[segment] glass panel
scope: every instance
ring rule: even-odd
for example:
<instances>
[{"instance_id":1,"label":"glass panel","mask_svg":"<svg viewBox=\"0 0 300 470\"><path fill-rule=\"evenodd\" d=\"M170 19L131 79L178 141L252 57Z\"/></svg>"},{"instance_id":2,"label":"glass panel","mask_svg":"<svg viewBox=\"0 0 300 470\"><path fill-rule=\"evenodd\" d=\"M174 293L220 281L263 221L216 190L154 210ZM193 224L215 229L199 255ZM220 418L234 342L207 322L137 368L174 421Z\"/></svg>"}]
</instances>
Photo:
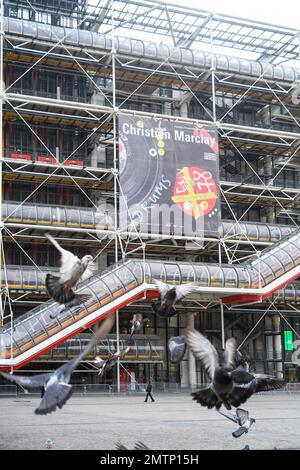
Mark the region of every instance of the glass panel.
<instances>
[{"instance_id":1,"label":"glass panel","mask_svg":"<svg viewBox=\"0 0 300 470\"><path fill-rule=\"evenodd\" d=\"M90 210L80 210L80 226L83 227L90 228L94 228L94 211Z\"/></svg>"},{"instance_id":2,"label":"glass panel","mask_svg":"<svg viewBox=\"0 0 300 470\"><path fill-rule=\"evenodd\" d=\"M22 221L22 206L18 206L17 204L8 204L8 221Z\"/></svg>"},{"instance_id":3,"label":"glass panel","mask_svg":"<svg viewBox=\"0 0 300 470\"><path fill-rule=\"evenodd\" d=\"M195 271L192 265L190 264L187 265L183 264L179 266L180 267L182 283L187 283L194 282L195 280Z\"/></svg>"},{"instance_id":4,"label":"glass panel","mask_svg":"<svg viewBox=\"0 0 300 470\"><path fill-rule=\"evenodd\" d=\"M177 264L171 264L167 263L165 264L166 274L166 281L172 283L172 281L177 283L181 283L181 275L179 267Z\"/></svg>"},{"instance_id":5,"label":"glass panel","mask_svg":"<svg viewBox=\"0 0 300 470\"><path fill-rule=\"evenodd\" d=\"M66 225L69 226L75 226L79 227L80 225L80 214L78 209L75 209L65 208L67 221Z\"/></svg>"},{"instance_id":6,"label":"glass panel","mask_svg":"<svg viewBox=\"0 0 300 470\"><path fill-rule=\"evenodd\" d=\"M255 269L257 269L257 270L261 277L263 282L262 281L262 286L263 286L271 282L275 277L271 267L260 259L259 260L255 260L252 264Z\"/></svg>"},{"instance_id":7,"label":"glass panel","mask_svg":"<svg viewBox=\"0 0 300 470\"><path fill-rule=\"evenodd\" d=\"M282 275L285 271L278 257L272 255L268 253L266 256L262 256L261 259L263 261L270 266L270 267L275 275L276 278Z\"/></svg>"},{"instance_id":8,"label":"glass panel","mask_svg":"<svg viewBox=\"0 0 300 470\"><path fill-rule=\"evenodd\" d=\"M129 268L132 272L137 281L137 283L143 283L144 279L143 273L144 269L144 262L140 261L141 262L137 261L137 262L130 263L130 266L128 266L128 270ZM119 276L119 269L117 273ZM123 278L120 275L121 279Z\"/></svg>"},{"instance_id":9,"label":"glass panel","mask_svg":"<svg viewBox=\"0 0 300 470\"><path fill-rule=\"evenodd\" d=\"M255 242L258 238L258 233L257 226L253 224L251 227L250 223L248 226L247 224L247 233L249 240L255 240Z\"/></svg>"},{"instance_id":10,"label":"glass panel","mask_svg":"<svg viewBox=\"0 0 300 470\"><path fill-rule=\"evenodd\" d=\"M275 242L281 239L282 237L282 232L280 228L275 226L269 226L270 233L270 237L271 237L270 241Z\"/></svg>"},{"instance_id":11,"label":"glass panel","mask_svg":"<svg viewBox=\"0 0 300 470\"><path fill-rule=\"evenodd\" d=\"M210 284L210 275L206 266L205 265L201 265L199 266L195 265L194 268L195 268L196 276L196 280L200 287L201 286L209 286Z\"/></svg>"},{"instance_id":12,"label":"glass panel","mask_svg":"<svg viewBox=\"0 0 300 470\"><path fill-rule=\"evenodd\" d=\"M237 274L234 268L232 267L224 267L223 270L225 282L225 287L237 287L238 285Z\"/></svg>"},{"instance_id":13,"label":"glass panel","mask_svg":"<svg viewBox=\"0 0 300 470\"><path fill-rule=\"evenodd\" d=\"M35 205L24 205L23 208L23 222L26 223L37 223L37 209Z\"/></svg>"},{"instance_id":14,"label":"glass panel","mask_svg":"<svg viewBox=\"0 0 300 470\"><path fill-rule=\"evenodd\" d=\"M21 288L23 287L22 280L22 272L23 270L13 268L15 269L7 269L6 274L8 283L10 288ZM3 272L3 278L4 286L6 283L4 269Z\"/></svg>"},{"instance_id":15,"label":"glass panel","mask_svg":"<svg viewBox=\"0 0 300 470\"><path fill-rule=\"evenodd\" d=\"M37 316L34 316L26 321L25 323L24 321L24 326L30 335L36 343L38 343L47 337L47 336Z\"/></svg>"},{"instance_id":16,"label":"glass panel","mask_svg":"<svg viewBox=\"0 0 300 470\"><path fill-rule=\"evenodd\" d=\"M248 273L249 272L251 283L250 287L255 289L256 288L260 288L263 283L263 281L259 273L256 269L249 269Z\"/></svg>"},{"instance_id":17,"label":"glass panel","mask_svg":"<svg viewBox=\"0 0 300 470\"><path fill-rule=\"evenodd\" d=\"M273 252L274 256L279 260L284 268L285 273L286 272L293 268L294 265L290 255L288 254L286 250L282 250L281 248L277 247L275 247Z\"/></svg>"},{"instance_id":18,"label":"glass panel","mask_svg":"<svg viewBox=\"0 0 300 470\"><path fill-rule=\"evenodd\" d=\"M269 241L270 239L270 235L268 227L265 225L257 225L258 232L258 236L260 241Z\"/></svg>"},{"instance_id":19,"label":"glass panel","mask_svg":"<svg viewBox=\"0 0 300 470\"><path fill-rule=\"evenodd\" d=\"M29 341L31 341L27 331L22 324L18 325L14 325L13 337L15 342L17 343L20 348L25 342L25 344Z\"/></svg>"},{"instance_id":20,"label":"glass panel","mask_svg":"<svg viewBox=\"0 0 300 470\"><path fill-rule=\"evenodd\" d=\"M293 249L294 254L293 259L296 267L300 262L300 252L299 241L298 239L296 243L296 241L292 244L291 248Z\"/></svg>"},{"instance_id":21,"label":"glass panel","mask_svg":"<svg viewBox=\"0 0 300 470\"><path fill-rule=\"evenodd\" d=\"M38 219L38 223L41 224L51 224L51 214L50 207L44 206L37 206Z\"/></svg>"},{"instance_id":22,"label":"glass panel","mask_svg":"<svg viewBox=\"0 0 300 470\"><path fill-rule=\"evenodd\" d=\"M255 280L255 275L252 280L249 274L249 269L244 269L240 267L237 268L238 282L238 287L241 288L247 288L256 287L255 283L252 287L251 283L254 282L258 282L258 277L257 275L257 280Z\"/></svg>"},{"instance_id":23,"label":"glass panel","mask_svg":"<svg viewBox=\"0 0 300 470\"><path fill-rule=\"evenodd\" d=\"M57 207L53 207L53 206L49 209L51 209L51 221L53 225L58 225L65 226L66 224L66 213L64 208Z\"/></svg>"},{"instance_id":24,"label":"glass panel","mask_svg":"<svg viewBox=\"0 0 300 470\"><path fill-rule=\"evenodd\" d=\"M162 263L158 263L150 262L149 265L151 270L152 280L155 279L161 280L161 281L165 282L166 280L167 275L166 272L165 267Z\"/></svg>"},{"instance_id":25,"label":"glass panel","mask_svg":"<svg viewBox=\"0 0 300 470\"><path fill-rule=\"evenodd\" d=\"M22 270L23 282L23 287L24 289L33 288L37 289L37 281L36 270L31 269L29 270L24 269Z\"/></svg>"},{"instance_id":26,"label":"glass panel","mask_svg":"<svg viewBox=\"0 0 300 470\"><path fill-rule=\"evenodd\" d=\"M225 286L224 285L224 281L222 268L219 266L208 266L208 267L210 274L210 286L221 287Z\"/></svg>"},{"instance_id":27,"label":"glass panel","mask_svg":"<svg viewBox=\"0 0 300 470\"><path fill-rule=\"evenodd\" d=\"M119 279L112 273L106 276L105 275L104 281L107 285L110 291L114 296L114 297L118 297L118 295L122 295L118 292L121 288L122 293L125 291L122 284L121 283L120 279Z\"/></svg>"},{"instance_id":28,"label":"glass panel","mask_svg":"<svg viewBox=\"0 0 300 470\"><path fill-rule=\"evenodd\" d=\"M97 281L92 283L90 287L95 293L100 303L104 305L106 303L111 300L111 295L105 283L101 280L97 280Z\"/></svg>"},{"instance_id":29,"label":"glass panel","mask_svg":"<svg viewBox=\"0 0 300 470\"><path fill-rule=\"evenodd\" d=\"M116 270L116 273L121 280L123 284L125 287L128 286L130 287L131 285L136 284L135 276L132 273L127 267L123 266ZM134 265L133 268L135 267Z\"/></svg>"},{"instance_id":30,"label":"glass panel","mask_svg":"<svg viewBox=\"0 0 300 470\"><path fill-rule=\"evenodd\" d=\"M284 252L288 253L288 254L292 260L293 266L295 266L295 258L294 260L295 253L295 249L294 245L290 244L290 242L284 242L280 245L280 249Z\"/></svg>"}]
</instances>

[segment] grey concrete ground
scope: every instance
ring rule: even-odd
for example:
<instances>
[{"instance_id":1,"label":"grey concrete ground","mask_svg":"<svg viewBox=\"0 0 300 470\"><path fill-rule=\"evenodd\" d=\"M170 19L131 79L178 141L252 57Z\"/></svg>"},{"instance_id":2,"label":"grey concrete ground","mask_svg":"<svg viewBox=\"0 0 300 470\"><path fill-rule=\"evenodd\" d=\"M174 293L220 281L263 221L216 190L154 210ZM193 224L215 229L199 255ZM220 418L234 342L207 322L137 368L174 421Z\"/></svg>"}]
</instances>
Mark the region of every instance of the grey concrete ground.
<instances>
[{"instance_id":1,"label":"grey concrete ground","mask_svg":"<svg viewBox=\"0 0 300 470\"><path fill-rule=\"evenodd\" d=\"M43 449L48 438L54 442L53 449L113 449L117 440L132 448L135 441L140 440L147 444L150 449L162 449L166 450L179 449L189 450L200 449L242 449L247 443L251 449L290 448L300 448L300 394L276 393L257 395L251 398L245 406L257 420L248 433L237 439L230 434L238 427L215 411L205 409L192 400L188 393L155 394L155 402L144 403L144 396L129 396L121 395L85 397L73 396L63 408L47 416L36 416L34 410L39 401L39 397L26 396L19 399L13 397L0 399L0 449Z\"/></svg>"}]
</instances>

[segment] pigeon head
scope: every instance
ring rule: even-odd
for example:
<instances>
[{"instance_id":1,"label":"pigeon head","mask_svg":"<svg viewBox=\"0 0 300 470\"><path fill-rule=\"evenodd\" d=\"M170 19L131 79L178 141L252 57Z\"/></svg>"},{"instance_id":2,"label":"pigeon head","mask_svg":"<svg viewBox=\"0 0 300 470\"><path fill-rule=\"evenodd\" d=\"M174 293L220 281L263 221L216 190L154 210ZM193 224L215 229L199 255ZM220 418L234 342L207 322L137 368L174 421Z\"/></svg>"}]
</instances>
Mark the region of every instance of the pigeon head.
<instances>
[{"instance_id":1,"label":"pigeon head","mask_svg":"<svg viewBox=\"0 0 300 470\"><path fill-rule=\"evenodd\" d=\"M86 267L93 262L93 257L90 255L85 255L81 260L82 263L84 267Z\"/></svg>"}]
</instances>

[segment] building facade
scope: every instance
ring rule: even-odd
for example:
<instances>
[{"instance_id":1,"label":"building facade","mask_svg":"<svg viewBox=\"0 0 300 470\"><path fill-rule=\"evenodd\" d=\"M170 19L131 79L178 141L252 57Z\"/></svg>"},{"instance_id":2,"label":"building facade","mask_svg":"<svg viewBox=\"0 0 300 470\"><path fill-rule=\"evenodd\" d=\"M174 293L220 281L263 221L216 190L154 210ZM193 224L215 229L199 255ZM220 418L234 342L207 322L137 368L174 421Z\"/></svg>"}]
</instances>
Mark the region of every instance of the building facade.
<instances>
[{"instance_id":1,"label":"building facade","mask_svg":"<svg viewBox=\"0 0 300 470\"><path fill-rule=\"evenodd\" d=\"M3 0L1 20L1 118L3 127L1 151L2 155L1 250L1 314L3 328L12 331L17 320L48 299L44 283L45 272L58 270L60 253L44 238L47 230L64 246L80 256L91 253L96 259L95 275L122 260L132 259L190 264L197 263L239 266L298 229L300 213L299 192L300 175L299 150L300 145L298 87L300 77L298 32L291 29L194 10L186 11L181 7L150 0L138 2L131 0L105 1L41 1ZM296 278L270 296L249 304L232 305L215 298L187 301L178 306L176 315L168 319L158 317L145 299L135 301L119 309L115 329L74 375L74 382L100 383L93 361L96 354L105 357L127 341L133 313L140 313L149 319L137 337L135 346L117 369L120 382L136 381L141 384L151 378L157 382L175 382L187 386L206 381L205 373L188 351L180 365L170 363L167 345L170 337L182 334L186 326L193 326L203 332L219 349L227 337L234 336L256 370L283 376L289 381L300 381L300 372L292 357L300 330L300 285ZM120 177L120 156L118 119L119 115L211 126L217 131L219 143L219 192L222 222L219 237L162 236L158 232L145 237L137 232L121 234L119 224L120 196L122 192ZM82 333L50 347L21 368L23 372L48 370L78 353L90 336L92 325ZM101 383L117 384L117 375L116 370L101 379ZM104 205L114 209L108 214L103 214L99 224L99 208ZM218 286L218 275L210 272L210 285Z\"/></svg>"}]
</instances>

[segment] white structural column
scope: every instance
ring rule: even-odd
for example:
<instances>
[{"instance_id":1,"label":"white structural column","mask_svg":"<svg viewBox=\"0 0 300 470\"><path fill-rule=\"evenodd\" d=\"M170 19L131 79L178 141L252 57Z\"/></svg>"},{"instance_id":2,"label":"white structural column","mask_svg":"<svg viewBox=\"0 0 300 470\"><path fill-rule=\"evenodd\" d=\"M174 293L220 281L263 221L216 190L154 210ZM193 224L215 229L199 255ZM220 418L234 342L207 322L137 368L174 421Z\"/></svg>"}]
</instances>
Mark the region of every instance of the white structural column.
<instances>
[{"instance_id":1,"label":"white structural column","mask_svg":"<svg viewBox=\"0 0 300 470\"><path fill-rule=\"evenodd\" d=\"M196 365L196 361L194 356L192 352L189 347L188 354L188 362L189 380L189 384L192 389L196 386L197 382ZM187 328L194 328L194 314L190 312L187 316Z\"/></svg>"},{"instance_id":2,"label":"white structural column","mask_svg":"<svg viewBox=\"0 0 300 470\"><path fill-rule=\"evenodd\" d=\"M113 0L111 6L112 32L112 41L111 60L112 66L113 108L113 145L114 179L114 218L115 240L115 262L118 263L118 239L117 235L118 227L117 200L118 171L117 170L117 134L116 130L117 126L117 118L116 95L115 56L116 56L115 44L114 26L114 0ZM115 314L116 318L116 333L117 347L120 351L120 343L119 320L119 311L117 310ZM120 360L118 357L117 364L117 391L120 392Z\"/></svg>"}]
</instances>

